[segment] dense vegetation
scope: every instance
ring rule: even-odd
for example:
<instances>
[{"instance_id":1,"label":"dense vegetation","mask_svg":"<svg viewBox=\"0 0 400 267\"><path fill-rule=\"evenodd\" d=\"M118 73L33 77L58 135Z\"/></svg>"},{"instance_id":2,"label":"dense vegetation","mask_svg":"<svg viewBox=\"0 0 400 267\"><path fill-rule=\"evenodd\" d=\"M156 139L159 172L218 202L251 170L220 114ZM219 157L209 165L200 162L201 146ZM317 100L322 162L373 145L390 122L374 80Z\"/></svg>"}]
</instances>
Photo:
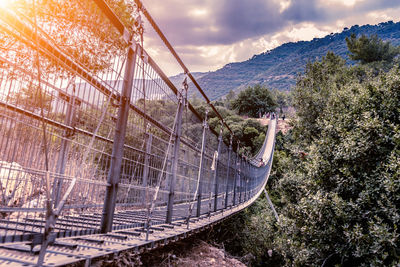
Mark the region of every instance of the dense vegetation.
<instances>
[{"instance_id":1,"label":"dense vegetation","mask_svg":"<svg viewBox=\"0 0 400 267\"><path fill-rule=\"evenodd\" d=\"M231 90L237 92L253 85L259 84L284 91L288 90L296 84L297 75L304 73L307 62L319 60L329 51L331 51L345 59L349 59L345 39L353 34L359 35L364 34L368 36L375 34L381 39L391 41L393 45L400 45L400 23L394 23L390 21L376 25L355 25L350 28L345 28L341 33L332 33L322 38L315 38L310 41L303 41L286 43L276 48L254 56L246 61L241 62L229 63L222 68L213 72L201 73L196 73L196 78L210 99L214 100L224 96ZM177 81L177 86L181 87L182 77ZM355 63L354 61L347 61L349 65Z\"/></svg>"},{"instance_id":2,"label":"dense vegetation","mask_svg":"<svg viewBox=\"0 0 400 267\"><path fill-rule=\"evenodd\" d=\"M275 111L277 104L271 91L267 88L258 84L253 87L249 87L239 93L237 97L231 101L231 105L233 109L237 110L239 114L243 114L255 117L259 116L260 117L265 113Z\"/></svg>"},{"instance_id":3,"label":"dense vegetation","mask_svg":"<svg viewBox=\"0 0 400 267\"><path fill-rule=\"evenodd\" d=\"M225 246L234 253L253 256L253 265L281 266L392 266L400 264L400 244L398 227L400 218L400 70L395 56L372 62L365 59L370 55L353 50L353 54L358 57L359 63L354 66L347 65L344 59L330 52L320 61L307 64L305 74L297 80L293 100L297 111L292 130L286 135L278 134L273 173L268 183L268 190L279 214L280 222L276 221L265 199L260 199L256 204L228 223L228 230L229 226L244 230L232 238L231 230L218 233L219 238L224 237ZM371 49L375 44L373 36L360 51ZM378 40L380 44L377 49L386 44ZM360 38L352 41L359 42Z\"/></svg>"},{"instance_id":4,"label":"dense vegetation","mask_svg":"<svg viewBox=\"0 0 400 267\"><path fill-rule=\"evenodd\" d=\"M232 99L227 99L224 101L215 101L214 105L236 137L239 139L241 148L240 152L248 156L255 154L259 150L263 143L265 138L265 134L267 130L267 126L263 126L256 120L252 118L246 118L238 115L237 111L231 108L232 104L231 103L237 99L234 95ZM214 112L210 111L208 114L208 122L211 128L215 129L218 133L220 125L220 120ZM204 115L205 111L208 110L208 105L195 98L192 101L193 104L200 113ZM226 129L223 133L223 138L227 144L230 139L230 134ZM236 144L234 144L234 151L236 148Z\"/></svg>"}]
</instances>

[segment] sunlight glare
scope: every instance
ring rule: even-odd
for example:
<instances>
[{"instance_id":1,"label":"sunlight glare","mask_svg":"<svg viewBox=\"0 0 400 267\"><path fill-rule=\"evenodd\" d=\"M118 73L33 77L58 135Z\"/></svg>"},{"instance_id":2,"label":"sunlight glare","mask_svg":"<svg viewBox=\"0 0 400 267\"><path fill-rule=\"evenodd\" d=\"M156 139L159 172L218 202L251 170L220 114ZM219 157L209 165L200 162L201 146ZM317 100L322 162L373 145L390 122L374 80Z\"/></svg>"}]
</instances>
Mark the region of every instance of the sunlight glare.
<instances>
[{"instance_id":1,"label":"sunlight glare","mask_svg":"<svg viewBox=\"0 0 400 267\"><path fill-rule=\"evenodd\" d=\"M11 1L12 0L0 0L0 8L6 8L10 5Z\"/></svg>"},{"instance_id":2,"label":"sunlight glare","mask_svg":"<svg viewBox=\"0 0 400 267\"><path fill-rule=\"evenodd\" d=\"M284 1L280 1L279 4L280 4L280 8L279 12L281 13L285 11L291 4L291 0L282 0Z\"/></svg>"},{"instance_id":3,"label":"sunlight glare","mask_svg":"<svg viewBox=\"0 0 400 267\"><path fill-rule=\"evenodd\" d=\"M190 11L190 14L194 16L203 16L207 15L208 11L205 9L194 9Z\"/></svg>"}]
</instances>

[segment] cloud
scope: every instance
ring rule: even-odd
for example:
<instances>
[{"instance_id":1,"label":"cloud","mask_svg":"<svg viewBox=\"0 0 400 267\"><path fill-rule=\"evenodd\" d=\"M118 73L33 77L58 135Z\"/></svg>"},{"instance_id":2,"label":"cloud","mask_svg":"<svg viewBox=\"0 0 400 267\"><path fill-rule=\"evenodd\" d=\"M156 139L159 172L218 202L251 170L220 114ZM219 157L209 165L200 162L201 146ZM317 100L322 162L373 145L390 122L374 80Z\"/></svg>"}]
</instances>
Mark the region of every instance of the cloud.
<instances>
[{"instance_id":1,"label":"cloud","mask_svg":"<svg viewBox=\"0 0 400 267\"><path fill-rule=\"evenodd\" d=\"M145 5L171 41L176 45L219 45L231 44L245 39L257 37L277 32L289 25L306 22L329 22L369 11L400 6L400 1L385 0L381 1L371 0L289 0L285 1L273 0L187 0L183 1L177 0L145 0Z\"/></svg>"},{"instance_id":2,"label":"cloud","mask_svg":"<svg viewBox=\"0 0 400 267\"><path fill-rule=\"evenodd\" d=\"M274 32L278 30L284 26L284 21L278 10L280 9L279 1L253 0L248 1L238 0L226 0L210 1L192 0L182 1L174 0L164 1L169 3L162 4L155 0L148 0L144 3L158 23L175 45L202 45L229 44L252 37ZM153 9L153 4L158 7Z\"/></svg>"},{"instance_id":3,"label":"cloud","mask_svg":"<svg viewBox=\"0 0 400 267\"><path fill-rule=\"evenodd\" d=\"M241 61L249 58L254 54L263 52L287 41L293 41L311 39L315 37L321 37L326 33L340 31L343 27L355 24L372 24L397 17L394 11L400 9L400 1L386 0L377 1L373 0L162 0L142 0L145 6L182 58L192 71L214 70L232 61ZM168 53L163 44L148 24L146 26L145 47L151 48L163 60L168 58ZM170 66L166 68L169 75L172 71L180 72L179 68ZM159 63L163 65L168 66L168 63Z\"/></svg>"}]
</instances>

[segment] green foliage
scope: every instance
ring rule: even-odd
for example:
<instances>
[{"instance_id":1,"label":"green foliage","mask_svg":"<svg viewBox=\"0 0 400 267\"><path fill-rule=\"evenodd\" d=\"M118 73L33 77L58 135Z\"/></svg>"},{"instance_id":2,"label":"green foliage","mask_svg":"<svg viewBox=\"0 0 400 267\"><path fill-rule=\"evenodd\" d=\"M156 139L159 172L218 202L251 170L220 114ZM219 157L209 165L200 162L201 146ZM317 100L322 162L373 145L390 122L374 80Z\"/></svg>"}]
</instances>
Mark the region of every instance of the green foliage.
<instances>
[{"instance_id":1,"label":"green foliage","mask_svg":"<svg viewBox=\"0 0 400 267\"><path fill-rule=\"evenodd\" d=\"M238 115L232 110L226 108L226 104L227 100L225 100L224 106L216 106L217 110L224 119L226 123L230 128L236 137L240 140L240 144L242 148L241 153L252 155L256 153L261 147L265 138L265 134L267 130L267 126L262 126L257 120L251 119L246 119ZM215 112L212 110L208 112L208 122L209 126L217 132L219 132L220 126L220 120L217 116ZM204 102L194 108L203 116L205 115L205 111L209 109L207 104ZM230 141L230 132L226 130L227 131L223 131L223 139L228 145ZM233 145L234 150L236 150L236 142Z\"/></svg>"},{"instance_id":2,"label":"green foliage","mask_svg":"<svg viewBox=\"0 0 400 267\"><path fill-rule=\"evenodd\" d=\"M349 81L349 70L343 66L345 66L345 61L340 57L330 52L328 52L326 56L319 62L311 63L307 63L305 75L297 82L296 87L293 93L293 104L296 109L298 124L295 134L301 135L303 140L308 142L315 138L319 138L320 130L316 122L320 115L326 108L326 103L328 100L331 93L335 90L340 89L343 85Z\"/></svg>"},{"instance_id":3,"label":"green foliage","mask_svg":"<svg viewBox=\"0 0 400 267\"><path fill-rule=\"evenodd\" d=\"M351 67L345 65L344 60L329 52L320 62L308 63L306 74L299 79L294 94L294 101L297 111L293 130L286 135L278 135L276 141L277 150L274 157L273 170L269 179L268 190L280 217L280 224L275 221L265 200L261 199L239 219L242 233L236 242L242 246L234 251L242 255L251 253L254 257L253 265L320 266L397 266L400 262L400 242L399 238L400 204L400 73L399 67L394 67L388 72L383 71L377 72L369 66L363 65ZM274 252L271 258L267 252L270 248Z\"/></svg>"},{"instance_id":4,"label":"green foliage","mask_svg":"<svg viewBox=\"0 0 400 267\"><path fill-rule=\"evenodd\" d=\"M392 178L386 174L388 164L399 158L399 125L400 85L398 68L388 73L383 73L360 84L351 79L343 86L339 88L332 86L330 94L326 98L325 107L318 115L315 121L315 127L319 129L318 138L311 141L307 147L309 153L306 159L295 169L288 167L288 172L280 181L279 191L286 203L281 212L283 221L282 230L276 241L288 264L304 265L339 264L354 266L369 264L378 265L390 265L398 263L396 248L399 244L397 227L400 216L398 197L399 193L398 188L389 192L385 186ZM398 177L398 169L389 173ZM295 129L303 129L303 125L296 125ZM310 87L303 90L314 90ZM290 244L282 236L290 240ZM288 186L288 182L295 187Z\"/></svg>"},{"instance_id":5,"label":"green foliage","mask_svg":"<svg viewBox=\"0 0 400 267\"><path fill-rule=\"evenodd\" d=\"M272 91L274 96L276 100L277 107L279 108L279 112L282 114L283 113L283 109L288 107L291 106L292 103L291 94L289 91L280 91L276 89Z\"/></svg>"},{"instance_id":6,"label":"green foliage","mask_svg":"<svg viewBox=\"0 0 400 267\"><path fill-rule=\"evenodd\" d=\"M235 99L236 95L234 91L232 90L231 89L225 97L225 105L228 109L232 109L232 107L231 102Z\"/></svg>"},{"instance_id":7,"label":"green foliage","mask_svg":"<svg viewBox=\"0 0 400 267\"><path fill-rule=\"evenodd\" d=\"M252 117L257 117L261 114L263 114L267 112L274 111L277 105L276 101L270 90L268 88L258 85L253 86L255 87L249 87L245 90L240 92L237 97L231 103L232 108L238 111L239 114L244 115L248 115Z\"/></svg>"},{"instance_id":8,"label":"green foliage","mask_svg":"<svg viewBox=\"0 0 400 267\"><path fill-rule=\"evenodd\" d=\"M368 38L364 33L361 37L357 38L354 32L350 37L350 38L346 37L346 41L348 49L350 52L349 57L353 60L360 60L362 64L370 63L378 61L386 61L391 62L394 58L394 57L400 53L399 47L392 46L390 42L385 42L381 39L375 34Z\"/></svg>"}]
</instances>

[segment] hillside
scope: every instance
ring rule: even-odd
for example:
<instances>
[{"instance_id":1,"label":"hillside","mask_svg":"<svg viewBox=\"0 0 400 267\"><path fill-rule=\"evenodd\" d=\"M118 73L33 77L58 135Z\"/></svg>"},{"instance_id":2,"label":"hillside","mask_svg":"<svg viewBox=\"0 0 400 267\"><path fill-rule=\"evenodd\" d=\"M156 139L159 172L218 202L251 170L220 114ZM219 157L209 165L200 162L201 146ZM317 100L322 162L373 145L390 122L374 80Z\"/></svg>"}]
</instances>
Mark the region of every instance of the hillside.
<instances>
[{"instance_id":1,"label":"hillside","mask_svg":"<svg viewBox=\"0 0 400 267\"><path fill-rule=\"evenodd\" d=\"M354 25L350 29L346 28L340 33L332 33L322 38L315 38L311 41L303 41L286 43L274 49L254 56L250 59L242 62L230 63L215 72L196 73L195 77L210 99L215 100L227 94L231 89L238 91L248 86L259 83L263 85L281 90L289 90L295 83L296 75L303 72L305 66L308 61L314 61L325 55L329 50L347 59L348 59L345 38L352 33L369 35L376 34L384 40L389 40L395 45L400 45L400 22L395 23L390 21L376 25L366 25L362 26ZM173 79L173 82L181 83L182 79ZM173 77L180 78L181 74Z\"/></svg>"}]
</instances>

